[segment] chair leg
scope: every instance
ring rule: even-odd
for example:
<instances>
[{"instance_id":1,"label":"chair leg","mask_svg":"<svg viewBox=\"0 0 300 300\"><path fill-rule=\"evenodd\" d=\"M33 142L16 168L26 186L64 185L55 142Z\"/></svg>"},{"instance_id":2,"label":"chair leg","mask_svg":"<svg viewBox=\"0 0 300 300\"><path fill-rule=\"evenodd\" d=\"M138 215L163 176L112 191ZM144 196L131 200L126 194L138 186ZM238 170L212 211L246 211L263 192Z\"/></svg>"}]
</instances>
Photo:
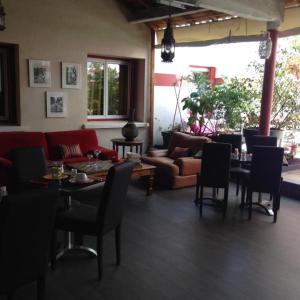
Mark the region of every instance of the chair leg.
<instances>
[{"instance_id":1,"label":"chair leg","mask_svg":"<svg viewBox=\"0 0 300 300\"><path fill-rule=\"evenodd\" d=\"M204 188L201 184L200 188L200 192L199 205L199 210L200 216L202 216L203 206L203 188Z\"/></svg>"},{"instance_id":2,"label":"chair leg","mask_svg":"<svg viewBox=\"0 0 300 300\"><path fill-rule=\"evenodd\" d=\"M200 182L200 178L199 174L197 174L197 178L196 189L196 193L194 203L195 201L195 205L198 205L199 201L199 192Z\"/></svg>"},{"instance_id":3,"label":"chair leg","mask_svg":"<svg viewBox=\"0 0 300 300\"><path fill-rule=\"evenodd\" d=\"M115 230L115 241L116 253L116 257L117 265L120 265L121 263L121 225L118 225Z\"/></svg>"},{"instance_id":4,"label":"chair leg","mask_svg":"<svg viewBox=\"0 0 300 300\"><path fill-rule=\"evenodd\" d=\"M245 205L245 200L246 190L246 186L244 185L242 185L242 189L241 200L241 209L244 209Z\"/></svg>"},{"instance_id":5,"label":"chair leg","mask_svg":"<svg viewBox=\"0 0 300 300\"><path fill-rule=\"evenodd\" d=\"M249 207L248 214L248 219L251 220L252 218L252 192L248 187L247 192L247 202Z\"/></svg>"},{"instance_id":6,"label":"chair leg","mask_svg":"<svg viewBox=\"0 0 300 300\"><path fill-rule=\"evenodd\" d=\"M46 279L45 281L45 276L40 276L42 277L38 278L37 283L37 300L44 300L45 298L45 285Z\"/></svg>"},{"instance_id":7,"label":"chair leg","mask_svg":"<svg viewBox=\"0 0 300 300\"><path fill-rule=\"evenodd\" d=\"M239 192L240 182L240 178L239 174L236 174L236 196L238 196Z\"/></svg>"},{"instance_id":8,"label":"chair leg","mask_svg":"<svg viewBox=\"0 0 300 300\"><path fill-rule=\"evenodd\" d=\"M228 202L228 187L224 189L224 196L223 211L223 218L225 218L227 210Z\"/></svg>"},{"instance_id":9,"label":"chair leg","mask_svg":"<svg viewBox=\"0 0 300 300\"><path fill-rule=\"evenodd\" d=\"M277 195L273 195L273 213L274 211L273 222L276 223L277 221L277 215L280 205L280 194L275 194Z\"/></svg>"},{"instance_id":10,"label":"chair leg","mask_svg":"<svg viewBox=\"0 0 300 300\"><path fill-rule=\"evenodd\" d=\"M102 278L103 268L102 258L103 254L103 236L101 235L102 236L98 236L97 241L97 259L98 275L98 279L100 282Z\"/></svg>"},{"instance_id":11,"label":"chair leg","mask_svg":"<svg viewBox=\"0 0 300 300\"><path fill-rule=\"evenodd\" d=\"M50 247L50 260L51 268L54 272L56 265L56 253L57 237L57 231L54 229L52 233L52 235Z\"/></svg>"}]
</instances>

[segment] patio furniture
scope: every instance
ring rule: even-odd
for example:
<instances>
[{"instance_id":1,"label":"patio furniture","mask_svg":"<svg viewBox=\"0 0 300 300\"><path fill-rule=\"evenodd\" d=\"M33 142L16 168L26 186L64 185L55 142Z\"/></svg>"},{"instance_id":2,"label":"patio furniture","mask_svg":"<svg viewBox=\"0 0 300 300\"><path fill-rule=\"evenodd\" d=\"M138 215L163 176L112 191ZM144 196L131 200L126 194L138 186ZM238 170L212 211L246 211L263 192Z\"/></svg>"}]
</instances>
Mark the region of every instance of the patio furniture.
<instances>
[{"instance_id":1,"label":"patio furniture","mask_svg":"<svg viewBox=\"0 0 300 300\"><path fill-rule=\"evenodd\" d=\"M100 159L118 161L118 156L116 152L117 151L99 146L99 142L95 130L84 129L84 130L61 131L57 132L49 132L45 133L41 132L0 132L0 186L7 186L9 190L13 190L16 184L12 166L11 155L13 150L17 148L39 147L43 148L46 160L60 160L66 163L88 161L87 153L97 150L101 151ZM63 159L60 149L60 145L73 145L78 144L82 152L82 157L74 157Z\"/></svg>"},{"instance_id":2,"label":"patio furniture","mask_svg":"<svg viewBox=\"0 0 300 300\"><path fill-rule=\"evenodd\" d=\"M103 236L111 231L115 231L116 254L118 266L121 262L121 229L122 217L129 183L133 167L133 163L129 162L125 162L114 166L109 169L106 181L101 195L98 195L99 204L98 209L92 206L81 204L73 205L69 210L57 214L55 228L58 229L70 232L78 233L84 235L88 235L97 237L97 254L98 276L100 281L102 277ZM52 247L51 261L53 269L55 264L56 258L55 247ZM53 237L52 245L55 245L55 233Z\"/></svg>"},{"instance_id":3,"label":"patio furniture","mask_svg":"<svg viewBox=\"0 0 300 300\"><path fill-rule=\"evenodd\" d=\"M162 150L157 150L149 151L148 155L142 158L142 162L155 166L156 166L155 175L155 181L156 183L168 188L179 188L196 185L197 180L197 173L199 172L201 165L201 159L197 159L193 157L198 151L202 149L204 144L212 142L209 138L201 136L195 136L178 132L173 132L168 149Z\"/></svg>"},{"instance_id":4,"label":"patio furniture","mask_svg":"<svg viewBox=\"0 0 300 300\"><path fill-rule=\"evenodd\" d=\"M252 208L253 204L259 205L265 209L265 208L260 201L255 203L252 202L252 196L253 192L264 193L268 193L272 195L273 203L273 213L274 211L273 221L276 222L277 218L277 212L280 206L280 192L282 180L281 176L283 161L284 150L283 148L267 146L254 146L251 166L251 170L249 176L245 176L243 184L247 189L247 196L246 200L249 207L248 215L249 221L252 217ZM242 207L244 203L244 196L242 199Z\"/></svg>"},{"instance_id":5,"label":"patio furniture","mask_svg":"<svg viewBox=\"0 0 300 300\"><path fill-rule=\"evenodd\" d=\"M253 147L256 146L272 146L276 147L277 145L277 138L272 136L267 136L255 135L251 135L253 136L249 136L246 140L247 149L247 153L252 153L253 151Z\"/></svg>"},{"instance_id":6,"label":"patio furniture","mask_svg":"<svg viewBox=\"0 0 300 300\"><path fill-rule=\"evenodd\" d=\"M13 294L17 289L26 284L37 281L37 299L41 300L45 298L45 286L46 272L48 257L48 251L55 218L57 193L56 192L43 189L43 190L28 191L9 196L1 206L0 235L0 294L7 294L9 299L13 299Z\"/></svg>"},{"instance_id":7,"label":"patio furniture","mask_svg":"<svg viewBox=\"0 0 300 300\"><path fill-rule=\"evenodd\" d=\"M204 198L203 193L204 187L210 187L214 189L219 189L220 188L224 189L224 197L222 202L223 208L223 217L225 217L227 208L228 194L230 173L231 153L231 145L223 143L210 143L208 144L204 144L203 149L202 161L201 170L199 174L198 174L196 190L196 204L199 204L199 208L200 216L202 216L203 204L203 199L209 199L215 201L215 198ZM200 191L200 198L199 195L199 189Z\"/></svg>"},{"instance_id":8,"label":"patio furniture","mask_svg":"<svg viewBox=\"0 0 300 300\"><path fill-rule=\"evenodd\" d=\"M231 144L232 148L231 147L232 153L235 153L235 149L238 149L238 153L241 153L242 137L242 135L238 134L219 134L221 135L211 136L211 139L215 142L226 143ZM231 164L230 173L231 177L234 177L236 181L236 194L238 197L240 184L241 177L244 173L248 173L249 171L241 167L240 162L237 160L231 160Z\"/></svg>"},{"instance_id":9,"label":"patio furniture","mask_svg":"<svg viewBox=\"0 0 300 300\"><path fill-rule=\"evenodd\" d=\"M88 163L76 163L66 165L70 168L73 168L78 170L78 171L86 173L91 175L91 177L98 179L104 179L107 175L110 167L115 165L109 161L98 161L89 166L88 167ZM147 184L146 195L149 196L152 194L153 189L153 185L156 166L151 165L144 163L135 164L132 173L132 177L142 177L147 179Z\"/></svg>"},{"instance_id":10,"label":"patio furniture","mask_svg":"<svg viewBox=\"0 0 300 300\"><path fill-rule=\"evenodd\" d=\"M135 147L135 152L140 154L141 155L142 155L143 147L143 142L142 140L138 140L136 139L132 141L128 141L125 139L111 139L112 144L113 146L113 150L115 150L117 154L119 150L119 146L122 147L122 157L125 158L125 148L128 147L129 147L130 151L131 153Z\"/></svg>"},{"instance_id":11,"label":"patio furniture","mask_svg":"<svg viewBox=\"0 0 300 300\"><path fill-rule=\"evenodd\" d=\"M45 156L44 148L40 147L30 147L26 148L17 148L12 150L12 156L11 154L12 159L14 172L18 186L18 188L25 188L32 185L35 181L36 182L40 181L42 177L47 173L47 162Z\"/></svg>"}]
</instances>

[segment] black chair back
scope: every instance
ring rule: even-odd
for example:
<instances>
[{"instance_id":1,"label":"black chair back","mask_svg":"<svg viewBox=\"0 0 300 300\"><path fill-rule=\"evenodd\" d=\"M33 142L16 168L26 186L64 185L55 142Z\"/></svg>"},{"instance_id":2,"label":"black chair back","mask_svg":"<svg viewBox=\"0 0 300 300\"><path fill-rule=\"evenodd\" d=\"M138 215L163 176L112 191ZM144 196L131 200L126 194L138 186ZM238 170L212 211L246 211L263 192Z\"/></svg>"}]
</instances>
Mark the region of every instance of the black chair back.
<instances>
[{"instance_id":1,"label":"black chair back","mask_svg":"<svg viewBox=\"0 0 300 300\"><path fill-rule=\"evenodd\" d=\"M271 146L276 147L277 145L277 138L272 136L266 136L256 135L252 135L254 136L249 136L247 140L247 151L248 153L252 153L253 151L253 147L256 146Z\"/></svg>"},{"instance_id":2,"label":"black chair back","mask_svg":"<svg viewBox=\"0 0 300 300\"><path fill-rule=\"evenodd\" d=\"M41 177L47 173L47 164L43 147L31 147L29 148L17 148L12 151L12 159L13 163L14 171L16 175L18 183L22 185L31 181L32 180L37 180L41 179Z\"/></svg>"},{"instance_id":3,"label":"black chair back","mask_svg":"<svg viewBox=\"0 0 300 300\"><path fill-rule=\"evenodd\" d=\"M231 145L223 143L205 143L203 146L203 154L200 175L200 184L207 187L225 188L228 187L229 181L230 172L231 152Z\"/></svg>"},{"instance_id":4,"label":"black chair back","mask_svg":"<svg viewBox=\"0 0 300 300\"><path fill-rule=\"evenodd\" d=\"M282 166L283 162L284 149L279 147L263 146L254 146L251 166L250 181L252 191L270 193L277 193L280 191Z\"/></svg>"},{"instance_id":5,"label":"black chair back","mask_svg":"<svg viewBox=\"0 0 300 300\"><path fill-rule=\"evenodd\" d=\"M57 192L46 190L36 190L34 191L29 191L9 196L1 206L2 216L0 231L0 293L8 293L22 285L36 280L40 277L45 275L48 258L48 252L50 239L54 224L55 217Z\"/></svg>"},{"instance_id":6,"label":"black chair back","mask_svg":"<svg viewBox=\"0 0 300 300\"><path fill-rule=\"evenodd\" d=\"M130 162L126 162L121 164L116 165L110 168L104 186L100 203L98 207L98 219L99 233L103 234L117 227L121 222L129 183L131 179L131 175L134 163Z\"/></svg>"},{"instance_id":7,"label":"black chair back","mask_svg":"<svg viewBox=\"0 0 300 300\"><path fill-rule=\"evenodd\" d=\"M240 153L241 152L242 136L241 134L220 134L218 135L209 137L215 142L231 144L232 148L231 149L233 153L237 147Z\"/></svg>"}]
</instances>

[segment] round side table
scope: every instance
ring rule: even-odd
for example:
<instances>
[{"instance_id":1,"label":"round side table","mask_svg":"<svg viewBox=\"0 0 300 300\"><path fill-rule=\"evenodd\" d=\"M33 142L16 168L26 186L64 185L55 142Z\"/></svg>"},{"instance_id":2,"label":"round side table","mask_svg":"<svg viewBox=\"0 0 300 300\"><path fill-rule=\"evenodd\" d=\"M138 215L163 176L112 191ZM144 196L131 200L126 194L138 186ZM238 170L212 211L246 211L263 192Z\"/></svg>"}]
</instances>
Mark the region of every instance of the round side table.
<instances>
[{"instance_id":1,"label":"round side table","mask_svg":"<svg viewBox=\"0 0 300 300\"><path fill-rule=\"evenodd\" d=\"M140 154L141 156L142 154L143 142L142 140L138 140L136 139L132 141L127 141L124 139L111 139L111 141L113 145L113 150L115 150L118 154L119 146L123 147L122 148L122 154L124 159L125 157L125 149L126 147L130 147L130 152L134 151L133 150L133 148L135 148L135 152Z\"/></svg>"}]
</instances>

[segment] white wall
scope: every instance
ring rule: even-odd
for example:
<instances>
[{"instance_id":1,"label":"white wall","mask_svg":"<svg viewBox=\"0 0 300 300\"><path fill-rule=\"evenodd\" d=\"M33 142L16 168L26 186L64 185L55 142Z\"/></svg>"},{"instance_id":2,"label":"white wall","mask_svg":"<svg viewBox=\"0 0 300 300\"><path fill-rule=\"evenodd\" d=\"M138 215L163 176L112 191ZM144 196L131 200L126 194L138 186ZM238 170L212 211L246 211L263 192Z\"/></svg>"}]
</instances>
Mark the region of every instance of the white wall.
<instances>
[{"instance_id":1,"label":"white wall","mask_svg":"<svg viewBox=\"0 0 300 300\"><path fill-rule=\"evenodd\" d=\"M127 22L114 0L3 0L6 13L7 29L0 33L0 42L20 44L20 78L21 126L30 130L45 131L53 131L79 129L86 121L87 94L86 83L86 62L88 53L105 56L117 56L146 59L146 88L145 97L140 101L148 101L149 89L148 63L150 44L150 34L148 28L142 24L134 25ZM28 59L39 59L51 61L52 88L28 88ZM68 94L68 113L67 118L47 119L45 113L45 91L62 91ZM82 90L61 89L61 62L72 62L82 64ZM97 135L102 136L101 140L105 141L104 146L111 146L109 140L119 135L120 129L109 130L100 128ZM145 129L140 129L143 139L145 135ZM148 119L145 114L144 120Z\"/></svg>"}]
</instances>

